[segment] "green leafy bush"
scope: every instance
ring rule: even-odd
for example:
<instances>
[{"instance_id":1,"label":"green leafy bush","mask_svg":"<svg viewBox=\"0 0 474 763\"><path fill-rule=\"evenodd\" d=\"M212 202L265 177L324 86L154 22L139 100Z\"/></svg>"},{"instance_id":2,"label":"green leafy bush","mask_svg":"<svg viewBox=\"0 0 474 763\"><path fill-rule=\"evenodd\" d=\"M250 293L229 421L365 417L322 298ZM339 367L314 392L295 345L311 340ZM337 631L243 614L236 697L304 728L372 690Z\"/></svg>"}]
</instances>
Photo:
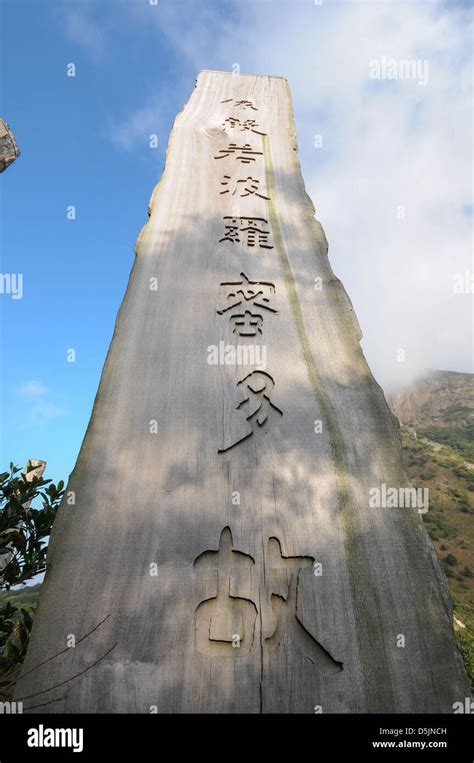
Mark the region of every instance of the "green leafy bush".
<instances>
[{"instance_id":1,"label":"green leafy bush","mask_svg":"<svg viewBox=\"0 0 474 763\"><path fill-rule=\"evenodd\" d=\"M451 566L456 566L458 562L457 563L457 558L452 554L448 553L444 560L446 564L450 565Z\"/></svg>"},{"instance_id":2,"label":"green leafy bush","mask_svg":"<svg viewBox=\"0 0 474 763\"><path fill-rule=\"evenodd\" d=\"M61 480L56 487L50 480L29 473L36 470L37 466L29 465L24 473L11 463L9 469L0 475L0 594L5 594L0 597L0 670L5 670L22 661L25 655L32 623L35 607L16 601L14 596L4 596L14 586L23 585L37 575L45 571L46 565L47 542L58 507L64 492L64 484ZM39 509L32 505L35 500L41 501L42 505Z\"/></svg>"}]
</instances>

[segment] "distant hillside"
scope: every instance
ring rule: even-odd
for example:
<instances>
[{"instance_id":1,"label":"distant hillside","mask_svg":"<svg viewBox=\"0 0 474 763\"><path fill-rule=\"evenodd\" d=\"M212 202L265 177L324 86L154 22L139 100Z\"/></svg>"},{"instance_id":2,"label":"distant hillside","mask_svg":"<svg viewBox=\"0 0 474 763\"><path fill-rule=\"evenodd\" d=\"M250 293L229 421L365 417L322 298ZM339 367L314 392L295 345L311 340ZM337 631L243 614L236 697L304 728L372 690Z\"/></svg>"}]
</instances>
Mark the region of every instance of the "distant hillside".
<instances>
[{"instance_id":1,"label":"distant hillside","mask_svg":"<svg viewBox=\"0 0 474 763\"><path fill-rule=\"evenodd\" d=\"M459 373L447 371L431 371L409 386L397 391L390 400L391 407L399 419L405 423L425 422L429 420L442 426L453 422L462 423L462 408L471 415L471 424L474 411L474 375L467 373Z\"/></svg>"},{"instance_id":2,"label":"distant hillside","mask_svg":"<svg viewBox=\"0 0 474 763\"><path fill-rule=\"evenodd\" d=\"M8 591L0 591L0 607L4 606L9 600L15 607L27 607L36 605L41 584L32 585L28 585L15 588Z\"/></svg>"},{"instance_id":3,"label":"distant hillside","mask_svg":"<svg viewBox=\"0 0 474 763\"><path fill-rule=\"evenodd\" d=\"M454 604L455 630L466 665L474 682L474 378L472 374L433 370L409 386L396 392L388 402L401 424L404 462L410 479L415 486L429 488L429 512L422 517L444 567Z\"/></svg>"}]
</instances>

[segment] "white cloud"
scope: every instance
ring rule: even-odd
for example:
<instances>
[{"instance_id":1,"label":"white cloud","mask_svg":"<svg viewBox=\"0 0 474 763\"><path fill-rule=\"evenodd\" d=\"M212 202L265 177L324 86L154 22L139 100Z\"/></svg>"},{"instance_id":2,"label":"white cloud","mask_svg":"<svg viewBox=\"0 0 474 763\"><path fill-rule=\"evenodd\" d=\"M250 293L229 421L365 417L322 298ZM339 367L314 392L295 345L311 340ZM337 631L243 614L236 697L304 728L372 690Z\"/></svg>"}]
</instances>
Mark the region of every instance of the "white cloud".
<instances>
[{"instance_id":1,"label":"white cloud","mask_svg":"<svg viewBox=\"0 0 474 763\"><path fill-rule=\"evenodd\" d=\"M53 403L47 400L38 400L26 413L29 420L36 424L42 424L47 422L50 420L66 414L66 412L64 408Z\"/></svg>"},{"instance_id":2,"label":"white cloud","mask_svg":"<svg viewBox=\"0 0 474 763\"><path fill-rule=\"evenodd\" d=\"M50 396L50 391L40 380L31 380L22 384L17 388L17 392L30 403L26 409L22 409L22 413L30 423L39 424L43 424L50 420L66 414L67 412L63 407L51 401Z\"/></svg>"},{"instance_id":3,"label":"white cloud","mask_svg":"<svg viewBox=\"0 0 474 763\"><path fill-rule=\"evenodd\" d=\"M44 396L47 392L47 388L40 381L36 380L31 380L24 383L19 386L18 391L21 395L30 398L36 398Z\"/></svg>"},{"instance_id":4,"label":"white cloud","mask_svg":"<svg viewBox=\"0 0 474 763\"><path fill-rule=\"evenodd\" d=\"M163 101L161 97L155 97L149 99L145 105L132 112L122 119L115 119L109 123L108 131L108 135L113 144L126 151L131 151L139 145L148 146L151 135L157 135L158 140L162 147L168 141L163 129L162 130L163 120L161 115L163 110Z\"/></svg>"},{"instance_id":5,"label":"white cloud","mask_svg":"<svg viewBox=\"0 0 474 763\"><path fill-rule=\"evenodd\" d=\"M471 370L470 296L452 293L453 275L470 267L472 229L470 220L461 210L472 202L470 165L472 136L470 110L471 70L471 37L469 9L436 3L325 3L321 6L305 3L235 3L232 23L224 17L206 30L205 36L183 34L178 8L169 11L161 27L196 67L230 69L235 61L245 71L287 76L294 100L300 157L305 181L329 240L329 257L336 274L340 276L352 300L364 334L362 346L373 371L386 388L416 374L425 367ZM424 86L415 81L369 80L369 61L382 57L428 60L430 81ZM323 149L314 149L314 134L323 134ZM397 349L405 349L406 363L397 362ZM208 37L215 40L210 64ZM404 206L405 219L396 218ZM194 16L187 28L196 28Z\"/></svg>"},{"instance_id":6,"label":"white cloud","mask_svg":"<svg viewBox=\"0 0 474 763\"><path fill-rule=\"evenodd\" d=\"M71 3L66 3L59 11L64 28L65 35L70 41L86 49L96 59L101 57L105 49L105 44L104 27L92 13L84 7L77 7Z\"/></svg>"},{"instance_id":7,"label":"white cloud","mask_svg":"<svg viewBox=\"0 0 474 763\"><path fill-rule=\"evenodd\" d=\"M182 70L171 79L155 78L157 88L180 87L186 75L186 96L190 94L195 73L204 67L230 70L236 62L243 71L287 76L292 91L301 163L307 188L328 238L330 262L352 299L364 336L362 343L368 361L377 378L387 387L428 367L471 371L471 295L453 293L453 275L471 268L472 224L465 210L472 204L470 163L472 159L471 76L471 9L462 3L416 2L325 2L321 6L307 1L276 2L259 1L218 4L162 1L154 8L145 3L131 3L128 8L137 45L144 24L148 34L155 23L158 34L181 56ZM111 128L114 143L129 151L155 127L166 90L151 94L144 105ZM370 60L383 58L428 60L430 81L424 87L415 81L370 80ZM406 351L406 363L398 363L395 356L399 347ZM323 134L323 148L314 148L314 134ZM406 216L398 220L401 206Z\"/></svg>"}]
</instances>

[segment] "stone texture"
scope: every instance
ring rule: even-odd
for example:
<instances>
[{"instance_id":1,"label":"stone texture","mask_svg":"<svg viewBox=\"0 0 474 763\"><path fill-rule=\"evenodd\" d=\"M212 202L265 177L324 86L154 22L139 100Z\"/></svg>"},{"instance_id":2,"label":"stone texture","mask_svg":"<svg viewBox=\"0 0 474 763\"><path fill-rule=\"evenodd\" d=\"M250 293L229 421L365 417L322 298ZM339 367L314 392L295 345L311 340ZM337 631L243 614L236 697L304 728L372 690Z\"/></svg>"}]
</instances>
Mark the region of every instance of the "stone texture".
<instances>
[{"instance_id":1,"label":"stone texture","mask_svg":"<svg viewBox=\"0 0 474 763\"><path fill-rule=\"evenodd\" d=\"M163 175L150 200L149 219L138 236L135 263L118 317L87 433L67 489L76 493L75 507L64 501L54 527L45 578L27 657L15 695L26 707L58 712L221 712L333 712L452 712L452 704L468 695L467 677L452 633L450 600L437 558L416 509L369 507L369 489L380 485L405 486L398 425L367 365L358 342L362 336L348 296L329 265L326 239L300 174L289 86L283 78L202 71L188 104L175 120ZM208 348L220 344L266 347L266 377L252 365L209 365ZM269 236L252 233L248 217L264 219L258 224ZM76 648L66 648L72 634Z\"/></svg>"},{"instance_id":2,"label":"stone texture","mask_svg":"<svg viewBox=\"0 0 474 763\"><path fill-rule=\"evenodd\" d=\"M7 123L0 117L0 172L2 172L19 156L20 151L16 142L13 134Z\"/></svg>"}]
</instances>

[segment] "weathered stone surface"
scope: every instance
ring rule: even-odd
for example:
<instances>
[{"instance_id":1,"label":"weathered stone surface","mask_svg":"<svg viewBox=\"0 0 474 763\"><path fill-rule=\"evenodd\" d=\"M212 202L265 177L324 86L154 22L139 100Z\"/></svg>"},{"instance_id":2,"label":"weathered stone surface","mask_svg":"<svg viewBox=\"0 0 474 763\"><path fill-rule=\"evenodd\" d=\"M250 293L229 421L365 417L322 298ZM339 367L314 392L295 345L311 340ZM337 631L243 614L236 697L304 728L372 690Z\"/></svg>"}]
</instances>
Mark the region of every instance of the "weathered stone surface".
<instances>
[{"instance_id":1,"label":"weathered stone surface","mask_svg":"<svg viewBox=\"0 0 474 763\"><path fill-rule=\"evenodd\" d=\"M13 134L7 123L0 117L0 172L2 172L19 156L20 151L16 142Z\"/></svg>"},{"instance_id":2,"label":"weathered stone surface","mask_svg":"<svg viewBox=\"0 0 474 763\"><path fill-rule=\"evenodd\" d=\"M452 634L450 601L437 559L416 508L371 508L368 491L379 485L404 486L398 425L368 368L359 345L360 330L347 295L328 263L326 238L305 190L299 166L289 88L283 78L203 71L185 109L177 117L169 143L165 171L150 200L150 218L138 237L135 261L81 452L67 488L77 496L74 507L63 502L54 528L45 580L28 653L16 694L26 707L58 712L196 712L313 712L318 705L325 712L452 712L452 703L467 696L467 678ZM210 365L208 348L221 344L266 347L266 377L254 365ZM76 648L66 648L73 634Z\"/></svg>"}]
</instances>

